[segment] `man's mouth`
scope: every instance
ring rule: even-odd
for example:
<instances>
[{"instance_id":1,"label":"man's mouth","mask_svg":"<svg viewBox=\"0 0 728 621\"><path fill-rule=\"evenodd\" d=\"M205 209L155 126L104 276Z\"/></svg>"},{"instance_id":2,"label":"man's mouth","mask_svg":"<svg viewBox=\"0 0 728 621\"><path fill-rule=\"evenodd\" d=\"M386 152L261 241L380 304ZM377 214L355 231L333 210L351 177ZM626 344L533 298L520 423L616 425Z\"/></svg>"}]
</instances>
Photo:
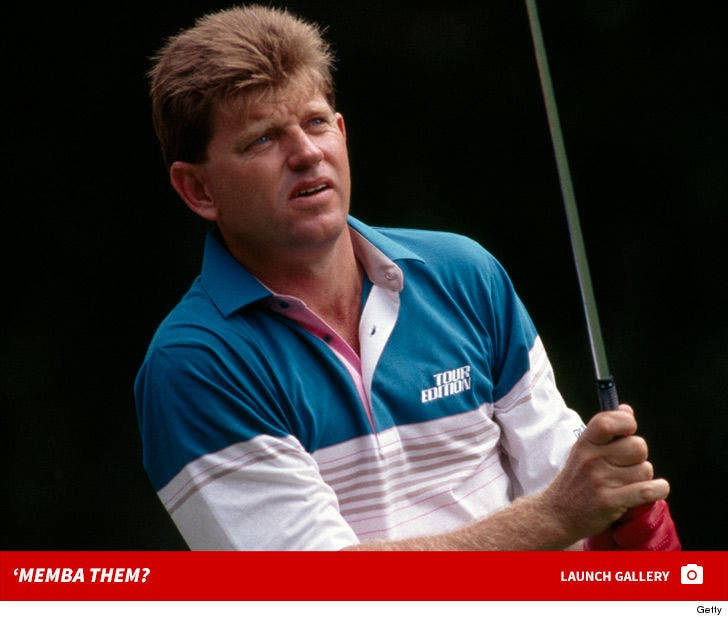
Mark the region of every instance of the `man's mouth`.
<instances>
[{"instance_id":1,"label":"man's mouth","mask_svg":"<svg viewBox=\"0 0 728 621\"><path fill-rule=\"evenodd\" d=\"M290 196L291 199L312 196L332 187L328 181L317 180L309 183L304 183L296 186Z\"/></svg>"},{"instance_id":2,"label":"man's mouth","mask_svg":"<svg viewBox=\"0 0 728 621\"><path fill-rule=\"evenodd\" d=\"M314 194L328 187L327 184L321 184L312 188L299 191L295 196L306 196Z\"/></svg>"}]
</instances>

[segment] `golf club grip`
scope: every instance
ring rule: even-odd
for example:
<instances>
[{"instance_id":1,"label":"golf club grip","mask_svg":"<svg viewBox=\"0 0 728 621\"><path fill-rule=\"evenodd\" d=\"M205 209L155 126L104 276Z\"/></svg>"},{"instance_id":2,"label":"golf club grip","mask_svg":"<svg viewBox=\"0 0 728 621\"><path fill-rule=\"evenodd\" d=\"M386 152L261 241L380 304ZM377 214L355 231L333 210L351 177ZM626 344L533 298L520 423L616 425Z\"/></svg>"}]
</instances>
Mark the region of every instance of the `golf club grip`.
<instances>
[{"instance_id":1,"label":"golf club grip","mask_svg":"<svg viewBox=\"0 0 728 621\"><path fill-rule=\"evenodd\" d=\"M612 376L605 379L597 379L598 396L600 405L600 411L607 411L616 410L619 404L619 402L615 383Z\"/></svg>"}]
</instances>

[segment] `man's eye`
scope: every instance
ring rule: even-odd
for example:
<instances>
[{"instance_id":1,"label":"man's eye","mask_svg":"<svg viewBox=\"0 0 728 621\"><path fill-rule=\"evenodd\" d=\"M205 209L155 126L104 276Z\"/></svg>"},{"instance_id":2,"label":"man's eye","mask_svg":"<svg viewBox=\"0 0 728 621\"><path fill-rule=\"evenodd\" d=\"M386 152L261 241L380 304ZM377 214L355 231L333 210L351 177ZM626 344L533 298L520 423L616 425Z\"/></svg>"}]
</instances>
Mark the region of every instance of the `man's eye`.
<instances>
[{"instance_id":1,"label":"man's eye","mask_svg":"<svg viewBox=\"0 0 728 621\"><path fill-rule=\"evenodd\" d=\"M272 140L272 136L270 132L261 135L257 138L253 139L249 142L243 146L241 146L241 151L245 152L252 149L257 149L261 147L266 146Z\"/></svg>"}]
</instances>

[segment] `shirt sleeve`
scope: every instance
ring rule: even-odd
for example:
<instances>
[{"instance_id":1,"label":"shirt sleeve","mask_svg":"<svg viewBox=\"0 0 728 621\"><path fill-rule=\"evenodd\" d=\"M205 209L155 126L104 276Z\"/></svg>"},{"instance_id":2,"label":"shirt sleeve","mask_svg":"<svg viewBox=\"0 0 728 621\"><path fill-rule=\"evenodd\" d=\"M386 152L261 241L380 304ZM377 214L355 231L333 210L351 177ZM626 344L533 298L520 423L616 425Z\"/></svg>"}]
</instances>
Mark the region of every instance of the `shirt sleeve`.
<instances>
[{"instance_id":1,"label":"shirt sleeve","mask_svg":"<svg viewBox=\"0 0 728 621\"><path fill-rule=\"evenodd\" d=\"M491 296L498 309L494 342L495 359L494 370L495 387L494 418L501 428L501 444L512 473L513 493L517 496L535 493L545 488L562 468L573 445L584 428L584 424L577 413L568 408L556 386L553 370L543 345L524 306L518 297L505 271L499 265L492 278Z\"/></svg>"},{"instance_id":2,"label":"shirt sleeve","mask_svg":"<svg viewBox=\"0 0 728 621\"><path fill-rule=\"evenodd\" d=\"M242 382L239 368L233 373L221 355L212 356L205 348L171 346L156 348L149 353L137 379L135 393L143 446L145 467L162 502L190 548L194 550L334 550L358 543L358 538L340 514L336 495L320 476L317 464L287 427L284 418L264 390L245 390L244 384L257 381L251 372Z\"/></svg>"}]
</instances>

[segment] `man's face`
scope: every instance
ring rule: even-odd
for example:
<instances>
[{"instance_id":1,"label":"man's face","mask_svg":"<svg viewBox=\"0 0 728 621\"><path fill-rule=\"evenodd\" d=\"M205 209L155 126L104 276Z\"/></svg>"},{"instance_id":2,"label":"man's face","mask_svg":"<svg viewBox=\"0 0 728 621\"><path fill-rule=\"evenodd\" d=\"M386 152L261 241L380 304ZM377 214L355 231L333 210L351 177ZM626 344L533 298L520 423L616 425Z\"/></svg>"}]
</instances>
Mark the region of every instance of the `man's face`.
<instances>
[{"instance_id":1,"label":"man's face","mask_svg":"<svg viewBox=\"0 0 728 621\"><path fill-rule=\"evenodd\" d=\"M216 221L225 240L234 256L244 261L246 257L262 258L276 252L287 253L290 257L300 256L300 252L324 247L336 241L345 229L350 197L350 176L343 117L332 110L324 97L317 92L309 93L287 89L274 100L248 104L243 114L232 105L218 110L213 117L213 134L207 149L207 160L201 165L207 191L215 207Z\"/></svg>"}]
</instances>

